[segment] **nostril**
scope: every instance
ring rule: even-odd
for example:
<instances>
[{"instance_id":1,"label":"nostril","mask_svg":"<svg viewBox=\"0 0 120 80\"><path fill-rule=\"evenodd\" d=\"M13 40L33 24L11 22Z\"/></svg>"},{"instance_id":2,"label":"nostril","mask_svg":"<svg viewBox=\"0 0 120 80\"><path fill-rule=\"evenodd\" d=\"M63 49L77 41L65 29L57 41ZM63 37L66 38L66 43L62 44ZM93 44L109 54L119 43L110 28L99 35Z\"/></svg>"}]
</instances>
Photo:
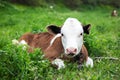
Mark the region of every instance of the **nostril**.
<instances>
[{"instance_id":1,"label":"nostril","mask_svg":"<svg viewBox=\"0 0 120 80\"><path fill-rule=\"evenodd\" d=\"M77 49L74 49L74 52L77 52Z\"/></svg>"},{"instance_id":2,"label":"nostril","mask_svg":"<svg viewBox=\"0 0 120 80\"><path fill-rule=\"evenodd\" d=\"M69 48L65 50L68 52L66 53L72 53L73 51L73 50Z\"/></svg>"},{"instance_id":3,"label":"nostril","mask_svg":"<svg viewBox=\"0 0 120 80\"><path fill-rule=\"evenodd\" d=\"M75 48L69 48L65 50L68 52L66 53L76 53L77 51L77 49Z\"/></svg>"},{"instance_id":4,"label":"nostril","mask_svg":"<svg viewBox=\"0 0 120 80\"><path fill-rule=\"evenodd\" d=\"M69 52L69 49L66 49L67 52Z\"/></svg>"}]
</instances>

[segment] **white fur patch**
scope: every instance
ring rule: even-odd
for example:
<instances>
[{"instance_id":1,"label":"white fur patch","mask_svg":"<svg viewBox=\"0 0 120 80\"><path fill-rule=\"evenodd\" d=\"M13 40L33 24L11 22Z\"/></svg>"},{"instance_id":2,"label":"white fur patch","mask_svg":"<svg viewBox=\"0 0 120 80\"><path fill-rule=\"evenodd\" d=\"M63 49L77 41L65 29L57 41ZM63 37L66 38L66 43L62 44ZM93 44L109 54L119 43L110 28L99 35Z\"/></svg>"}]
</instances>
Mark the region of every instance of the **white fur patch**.
<instances>
[{"instance_id":1,"label":"white fur patch","mask_svg":"<svg viewBox=\"0 0 120 80\"><path fill-rule=\"evenodd\" d=\"M73 48L76 49L75 55L79 54L80 51L82 47L83 43L83 35L79 35L82 34L83 34L84 30L83 32L83 28L80 21L75 18L70 18L66 19L66 20L61 28L61 34L63 34L63 37L62 35L61 39L64 49L66 55L70 53L67 51L69 48Z\"/></svg>"},{"instance_id":2,"label":"white fur patch","mask_svg":"<svg viewBox=\"0 0 120 80\"><path fill-rule=\"evenodd\" d=\"M18 40L14 39L13 38L12 43L13 45L22 46L22 49L25 50L26 50L28 46L25 40L21 40L20 43Z\"/></svg>"},{"instance_id":3,"label":"white fur patch","mask_svg":"<svg viewBox=\"0 0 120 80\"><path fill-rule=\"evenodd\" d=\"M56 35L55 36L52 40L51 39L50 46L54 43L55 39L61 36L61 34L58 34Z\"/></svg>"},{"instance_id":4,"label":"white fur patch","mask_svg":"<svg viewBox=\"0 0 120 80\"><path fill-rule=\"evenodd\" d=\"M21 40L19 43L20 46L22 46L22 49L25 50L26 50L28 46L25 40Z\"/></svg>"},{"instance_id":5,"label":"white fur patch","mask_svg":"<svg viewBox=\"0 0 120 80\"><path fill-rule=\"evenodd\" d=\"M56 59L53 61L52 62L53 65L57 65L58 66L58 70L62 68L65 68L64 61L60 59Z\"/></svg>"},{"instance_id":6,"label":"white fur patch","mask_svg":"<svg viewBox=\"0 0 120 80\"><path fill-rule=\"evenodd\" d=\"M19 43L19 45L27 45L26 41L25 40L21 40Z\"/></svg>"},{"instance_id":7,"label":"white fur patch","mask_svg":"<svg viewBox=\"0 0 120 80\"><path fill-rule=\"evenodd\" d=\"M89 56L86 62L86 66L89 67L89 65L92 69L93 65L93 61Z\"/></svg>"}]
</instances>

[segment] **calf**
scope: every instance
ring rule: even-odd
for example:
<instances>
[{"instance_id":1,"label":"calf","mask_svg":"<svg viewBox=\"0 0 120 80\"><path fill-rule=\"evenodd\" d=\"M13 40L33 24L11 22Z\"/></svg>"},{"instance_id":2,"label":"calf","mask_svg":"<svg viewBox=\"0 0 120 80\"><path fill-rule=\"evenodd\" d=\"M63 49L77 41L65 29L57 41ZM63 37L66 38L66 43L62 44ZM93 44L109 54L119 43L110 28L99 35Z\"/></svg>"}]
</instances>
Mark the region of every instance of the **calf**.
<instances>
[{"instance_id":1,"label":"calf","mask_svg":"<svg viewBox=\"0 0 120 80\"><path fill-rule=\"evenodd\" d=\"M58 27L54 25L51 25L47 27L48 32L39 33L37 34L27 33L23 35L20 39L20 41L25 40L29 46L30 46L28 51L30 52L34 50L34 48L40 48L44 53L44 57L50 60L52 64L57 66L59 68L57 69L63 68L65 67L63 61L61 60L64 60L77 61L79 65L80 68L81 66L81 65L84 61L86 62L86 66L94 67L93 66L93 61L89 56L88 58L88 53L86 48L83 43L83 34L85 33L89 34L90 26L90 24L86 25L87 26L82 26L82 25L77 19L73 18L68 18L64 23L62 27Z\"/></svg>"},{"instance_id":2,"label":"calf","mask_svg":"<svg viewBox=\"0 0 120 80\"><path fill-rule=\"evenodd\" d=\"M113 10L111 14L111 16L115 16L114 17L118 16L117 10Z\"/></svg>"}]
</instances>

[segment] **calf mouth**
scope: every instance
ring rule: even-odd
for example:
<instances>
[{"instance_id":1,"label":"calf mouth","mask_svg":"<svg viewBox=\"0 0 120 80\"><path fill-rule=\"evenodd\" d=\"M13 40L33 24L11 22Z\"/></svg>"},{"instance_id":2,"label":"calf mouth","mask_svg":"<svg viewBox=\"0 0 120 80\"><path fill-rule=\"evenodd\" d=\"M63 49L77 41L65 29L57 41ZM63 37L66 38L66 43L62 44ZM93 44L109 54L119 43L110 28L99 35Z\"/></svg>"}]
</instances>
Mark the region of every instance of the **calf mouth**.
<instances>
[{"instance_id":1,"label":"calf mouth","mask_svg":"<svg viewBox=\"0 0 120 80\"><path fill-rule=\"evenodd\" d=\"M76 54L72 53L69 53L68 56L74 56Z\"/></svg>"},{"instance_id":2,"label":"calf mouth","mask_svg":"<svg viewBox=\"0 0 120 80\"><path fill-rule=\"evenodd\" d=\"M75 55L75 53L70 53L68 54L64 54L68 57L73 58Z\"/></svg>"}]
</instances>

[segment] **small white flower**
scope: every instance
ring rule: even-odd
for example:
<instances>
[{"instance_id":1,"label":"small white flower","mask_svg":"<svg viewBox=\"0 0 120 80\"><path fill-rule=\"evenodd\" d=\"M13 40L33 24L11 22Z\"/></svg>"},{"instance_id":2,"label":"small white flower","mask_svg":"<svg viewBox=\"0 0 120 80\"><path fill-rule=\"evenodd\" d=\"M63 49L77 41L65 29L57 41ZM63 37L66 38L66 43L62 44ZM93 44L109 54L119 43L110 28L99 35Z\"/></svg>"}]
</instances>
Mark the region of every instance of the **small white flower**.
<instances>
[{"instance_id":1,"label":"small white flower","mask_svg":"<svg viewBox=\"0 0 120 80\"><path fill-rule=\"evenodd\" d=\"M43 63L45 63L45 60L40 61Z\"/></svg>"},{"instance_id":2,"label":"small white flower","mask_svg":"<svg viewBox=\"0 0 120 80\"><path fill-rule=\"evenodd\" d=\"M53 6L50 6L50 9L53 9Z\"/></svg>"},{"instance_id":3,"label":"small white flower","mask_svg":"<svg viewBox=\"0 0 120 80\"><path fill-rule=\"evenodd\" d=\"M44 53L42 56L41 54L41 58L44 58L45 57Z\"/></svg>"},{"instance_id":4,"label":"small white flower","mask_svg":"<svg viewBox=\"0 0 120 80\"><path fill-rule=\"evenodd\" d=\"M13 39L12 42L13 45L18 45L19 43L19 41L15 39Z\"/></svg>"},{"instance_id":5,"label":"small white flower","mask_svg":"<svg viewBox=\"0 0 120 80\"><path fill-rule=\"evenodd\" d=\"M29 70L34 71L38 69L37 67L34 67Z\"/></svg>"},{"instance_id":6,"label":"small white flower","mask_svg":"<svg viewBox=\"0 0 120 80\"><path fill-rule=\"evenodd\" d=\"M22 48L22 50L27 50L27 45L23 45Z\"/></svg>"}]
</instances>

